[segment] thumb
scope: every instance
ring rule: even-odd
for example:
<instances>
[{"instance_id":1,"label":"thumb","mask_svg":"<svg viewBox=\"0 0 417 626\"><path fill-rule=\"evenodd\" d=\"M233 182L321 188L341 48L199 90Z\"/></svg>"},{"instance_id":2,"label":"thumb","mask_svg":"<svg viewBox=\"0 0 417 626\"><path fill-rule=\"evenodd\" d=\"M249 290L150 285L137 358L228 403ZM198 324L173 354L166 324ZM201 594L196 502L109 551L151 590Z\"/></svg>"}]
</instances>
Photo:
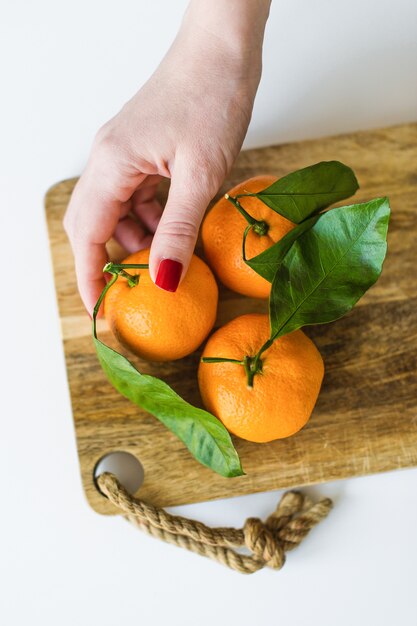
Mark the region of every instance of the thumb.
<instances>
[{"instance_id":1,"label":"thumb","mask_svg":"<svg viewBox=\"0 0 417 626\"><path fill-rule=\"evenodd\" d=\"M196 177L187 176L181 178L174 173L172 179L167 202L152 242L149 263L151 277L157 286L168 291L175 292L181 280L185 275L192 257L202 219L208 204L216 191L212 185L206 185L196 182Z\"/></svg>"}]
</instances>

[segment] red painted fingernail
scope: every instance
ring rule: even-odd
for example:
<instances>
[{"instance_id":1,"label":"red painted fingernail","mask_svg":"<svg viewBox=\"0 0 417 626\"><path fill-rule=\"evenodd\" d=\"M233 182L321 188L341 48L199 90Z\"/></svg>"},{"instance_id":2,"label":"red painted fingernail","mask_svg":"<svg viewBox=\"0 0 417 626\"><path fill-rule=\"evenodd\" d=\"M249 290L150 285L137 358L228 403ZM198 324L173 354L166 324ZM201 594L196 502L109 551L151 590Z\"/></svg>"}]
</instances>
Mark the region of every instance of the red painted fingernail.
<instances>
[{"instance_id":1,"label":"red painted fingernail","mask_svg":"<svg viewBox=\"0 0 417 626\"><path fill-rule=\"evenodd\" d=\"M169 259L163 259L160 263L155 283L160 288L170 292L175 292L179 284L182 272L182 264L177 261Z\"/></svg>"}]
</instances>

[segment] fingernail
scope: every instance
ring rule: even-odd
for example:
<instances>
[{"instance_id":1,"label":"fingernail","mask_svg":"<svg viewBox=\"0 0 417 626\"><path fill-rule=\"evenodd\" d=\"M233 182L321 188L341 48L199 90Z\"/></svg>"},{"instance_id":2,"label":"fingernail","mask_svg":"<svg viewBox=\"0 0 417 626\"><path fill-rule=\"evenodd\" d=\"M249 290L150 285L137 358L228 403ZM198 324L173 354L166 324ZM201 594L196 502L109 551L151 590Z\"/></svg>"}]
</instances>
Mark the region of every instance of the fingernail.
<instances>
[{"instance_id":1,"label":"fingernail","mask_svg":"<svg viewBox=\"0 0 417 626\"><path fill-rule=\"evenodd\" d=\"M160 262L155 283L160 288L170 292L175 292L179 284L182 272L182 264L177 261L169 259L164 259Z\"/></svg>"}]
</instances>

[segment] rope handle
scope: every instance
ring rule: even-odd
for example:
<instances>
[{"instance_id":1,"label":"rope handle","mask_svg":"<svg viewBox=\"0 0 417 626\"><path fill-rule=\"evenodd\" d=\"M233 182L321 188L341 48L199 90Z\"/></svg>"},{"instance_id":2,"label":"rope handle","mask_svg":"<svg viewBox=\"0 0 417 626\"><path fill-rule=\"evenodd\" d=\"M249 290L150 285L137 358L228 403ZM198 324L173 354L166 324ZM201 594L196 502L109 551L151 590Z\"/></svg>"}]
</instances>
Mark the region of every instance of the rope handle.
<instances>
[{"instance_id":1,"label":"rope handle","mask_svg":"<svg viewBox=\"0 0 417 626\"><path fill-rule=\"evenodd\" d=\"M263 522L258 518L248 518L242 529L228 528L211 528L200 522L171 514L162 509L147 503L131 495L112 473L105 472L95 479L99 489L113 504L119 508L126 519L140 529L155 537L217 561L239 572L247 574L253 573L266 566L276 569L281 569L285 562L286 552L298 546L313 527L327 516L334 504L329 498L324 498L315 503L307 496L297 491L289 491L284 493L274 512ZM252 554L246 555L235 550L246 547Z\"/></svg>"}]
</instances>

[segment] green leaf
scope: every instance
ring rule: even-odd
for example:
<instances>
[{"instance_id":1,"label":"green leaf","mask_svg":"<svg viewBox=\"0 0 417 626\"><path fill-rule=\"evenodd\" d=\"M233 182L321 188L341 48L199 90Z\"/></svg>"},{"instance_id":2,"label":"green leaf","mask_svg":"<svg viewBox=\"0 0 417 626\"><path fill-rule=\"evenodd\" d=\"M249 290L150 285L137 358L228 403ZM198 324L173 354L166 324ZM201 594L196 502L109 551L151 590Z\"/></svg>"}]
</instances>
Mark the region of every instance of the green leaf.
<instances>
[{"instance_id":1,"label":"green leaf","mask_svg":"<svg viewBox=\"0 0 417 626\"><path fill-rule=\"evenodd\" d=\"M255 272L270 282L272 282L279 266L282 261L294 242L305 232L311 228L318 220L320 216L313 216L300 224L287 233L284 237L269 248L251 259L246 259L245 246L243 249L243 259Z\"/></svg>"},{"instance_id":2,"label":"green leaf","mask_svg":"<svg viewBox=\"0 0 417 626\"><path fill-rule=\"evenodd\" d=\"M237 199L246 195L255 196L272 209L293 222L299 224L311 215L327 207L336 202L352 196L359 187L355 174L349 167L337 161L321 162L294 172L280 179L267 188L255 194L238 194Z\"/></svg>"},{"instance_id":3,"label":"green leaf","mask_svg":"<svg viewBox=\"0 0 417 626\"><path fill-rule=\"evenodd\" d=\"M156 417L183 442L188 449L199 462L225 477L232 477L244 475L241 464L228 432L221 422L215 417L204 410L194 407L184 400L160 379L149 375L143 375L123 356L104 344L94 336L93 338L100 363L110 382L121 394Z\"/></svg>"},{"instance_id":4,"label":"green leaf","mask_svg":"<svg viewBox=\"0 0 417 626\"><path fill-rule=\"evenodd\" d=\"M390 211L388 198L379 198L366 203L332 209L321 215L315 225L297 239L279 266L271 287L270 308L271 338L275 339L306 325L326 323L338 319L351 309L366 291L370 287L375 283L381 273L387 247L386 240Z\"/></svg>"}]
</instances>

